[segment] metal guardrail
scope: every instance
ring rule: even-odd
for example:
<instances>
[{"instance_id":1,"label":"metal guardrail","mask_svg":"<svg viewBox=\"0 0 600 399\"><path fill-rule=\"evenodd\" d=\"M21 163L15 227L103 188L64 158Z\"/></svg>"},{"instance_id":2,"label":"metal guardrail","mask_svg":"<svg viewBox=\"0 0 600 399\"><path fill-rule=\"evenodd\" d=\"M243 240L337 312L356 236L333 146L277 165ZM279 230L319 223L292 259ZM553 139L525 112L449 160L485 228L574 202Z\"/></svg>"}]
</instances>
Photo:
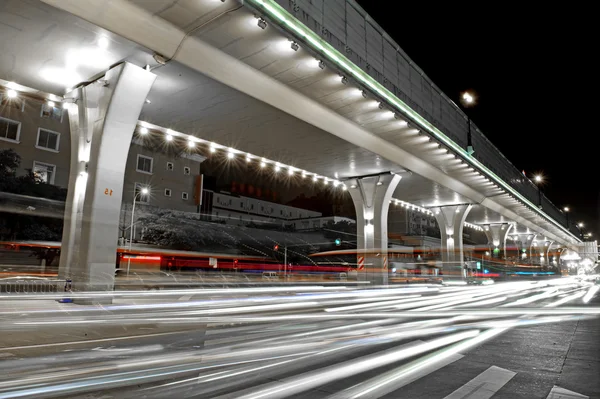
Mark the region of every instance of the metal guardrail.
<instances>
[{"instance_id":1,"label":"metal guardrail","mask_svg":"<svg viewBox=\"0 0 600 399\"><path fill-rule=\"evenodd\" d=\"M40 293L55 293L59 291L59 288L65 284L65 280L34 279L23 278L23 279L0 280L0 293L9 293L22 294L33 293L31 294Z\"/></svg>"}]
</instances>

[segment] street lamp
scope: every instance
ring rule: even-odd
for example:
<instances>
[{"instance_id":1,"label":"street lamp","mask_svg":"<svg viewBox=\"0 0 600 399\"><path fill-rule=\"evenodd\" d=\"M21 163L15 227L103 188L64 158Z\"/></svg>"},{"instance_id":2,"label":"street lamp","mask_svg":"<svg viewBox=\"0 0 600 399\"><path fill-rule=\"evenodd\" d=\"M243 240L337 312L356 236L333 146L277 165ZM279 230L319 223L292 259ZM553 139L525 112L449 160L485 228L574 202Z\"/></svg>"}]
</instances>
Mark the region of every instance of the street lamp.
<instances>
[{"instance_id":1,"label":"street lamp","mask_svg":"<svg viewBox=\"0 0 600 399\"><path fill-rule=\"evenodd\" d=\"M539 175L534 176L534 180L537 185L538 189L538 205L541 210L542 208L542 200L541 189L541 185L543 182L543 176L538 174Z\"/></svg>"},{"instance_id":2,"label":"street lamp","mask_svg":"<svg viewBox=\"0 0 600 399\"><path fill-rule=\"evenodd\" d=\"M579 230L580 236L582 239L584 236L583 230L584 224L583 222L582 222L578 222L577 225L576 225Z\"/></svg>"},{"instance_id":3,"label":"street lamp","mask_svg":"<svg viewBox=\"0 0 600 399\"><path fill-rule=\"evenodd\" d=\"M467 91L462 93L461 98L461 102L464 108L468 108L474 106L476 102L475 96ZM470 117L468 113L464 110L467 117L468 130L467 139L467 151L469 155L473 155L474 151L472 143L471 124Z\"/></svg>"},{"instance_id":4,"label":"street lamp","mask_svg":"<svg viewBox=\"0 0 600 399\"><path fill-rule=\"evenodd\" d=\"M145 195L149 195L149 190L147 187L143 187L140 191L134 190L134 195L133 199L131 220L130 229L129 251L128 257L127 272L127 276L129 276L130 266L131 254L132 248L133 234L134 216L136 200L137 200L138 196Z\"/></svg>"}]
</instances>

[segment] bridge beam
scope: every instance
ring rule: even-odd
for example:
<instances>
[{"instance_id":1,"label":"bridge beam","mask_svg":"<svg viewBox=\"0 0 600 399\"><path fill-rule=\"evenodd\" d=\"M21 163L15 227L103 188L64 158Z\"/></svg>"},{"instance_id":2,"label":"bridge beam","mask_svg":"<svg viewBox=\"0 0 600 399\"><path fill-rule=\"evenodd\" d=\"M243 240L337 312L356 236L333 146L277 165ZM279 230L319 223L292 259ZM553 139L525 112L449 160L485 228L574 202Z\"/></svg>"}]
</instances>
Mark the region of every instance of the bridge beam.
<instances>
[{"instance_id":1,"label":"bridge beam","mask_svg":"<svg viewBox=\"0 0 600 399\"><path fill-rule=\"evenodd\" d=\"M350 188L349 190L356 210L358 279L379 285L386 285L388 281L387 257L388 253L388 211L393 192L402 178L396 174L384 174L376 176L361 177L349 180Z\"/></svg>"},{"instance_id":2,"label":"bridge beam","mask_svg":"<svg viewBox=\"0 0 600 399\"><path fill-rule=\"evenodd\" d=\"M143 105L156 77L153 73L128 63L122 63L108 70L103 78L75 89L64 97L74 102L68 107L71 139L71 164L65 212L59 272L59 278L71 279L74 291L113 290L114 284L119 216L122 201L125 166L133 134Z\"/></svg>"},{"instance_id":3,"label":"bridge beam","mask_svg":"<svg viewBox=\"0 0 600 399\"><path fill-rule=\"evenodd\" d=\"M443 267L446 272L449 270L460 270L461 277L466 277L466 271L464 267L463 229L464 223L468 214L472 208L472 204L462 205L453 205L433 208L435 217L440 229L441 235L441 246Z\"/></svg>"}]
</instances>

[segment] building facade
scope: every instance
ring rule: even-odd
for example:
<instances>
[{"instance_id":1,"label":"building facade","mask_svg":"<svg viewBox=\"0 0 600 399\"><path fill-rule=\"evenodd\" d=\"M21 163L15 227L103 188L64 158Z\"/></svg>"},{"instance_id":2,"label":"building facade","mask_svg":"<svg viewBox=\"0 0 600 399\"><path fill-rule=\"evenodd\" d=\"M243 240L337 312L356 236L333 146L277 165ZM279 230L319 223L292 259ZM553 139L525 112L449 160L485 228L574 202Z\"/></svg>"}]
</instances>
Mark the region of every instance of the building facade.
<instances>
[{"instance_id":1,"label":"building facade","mask_svg":"<svg viewBox=\"0 0 600 399\"><path fill-rule=\"evenodd\" d=\"M17 171L17 175L24 175L31 170L41 181L64 188L68 186L71 150L70 145L70 130L67 112L50 102L39 100L33 97L10 98L5 91L0 93L0 150L11 148L21 157L21 164ZM125 173L122 205L131 204L135 195L137 203L153 205L157 207L190 212L198 211L194 195L200 172L200 165L206 158L198 154L182 151L159 144L153 139L137 132L131 144ZM139 195L142 188L149 189L149 195Z\"/></svg>"},{"instance_id":2,"label":"building facade","mask_svg":"<svg viewBox=\"0 0 600 399\"><path fill-rule=\"evenodd\" d=\"M120 230L119 236L128 238L134 199L136 204L136 214L156 208L203 214L204 219L237 225L275 225L299 230L317 228L336 218L323 218L321 213L269 201L264 198L256 198L223 191L206 190L202 189L201 164L206 158L184 144L148 134L140 127L132 140L125 171ZM17 175L24 175L32 171L41 181L64 188L68 186L71 151L70 144L70 129L67 111L48 101L44 101L33 96L20 95L12 99L8 94L8 90L0 91L0 150L12 148L22 159ZM134 233L137 238L141 237L143 229L136 228L134 216ZM143 188L149 190L147 195L142 193ZM201 202L197 197L201 194Z\"/></svg>"}]
</instances>

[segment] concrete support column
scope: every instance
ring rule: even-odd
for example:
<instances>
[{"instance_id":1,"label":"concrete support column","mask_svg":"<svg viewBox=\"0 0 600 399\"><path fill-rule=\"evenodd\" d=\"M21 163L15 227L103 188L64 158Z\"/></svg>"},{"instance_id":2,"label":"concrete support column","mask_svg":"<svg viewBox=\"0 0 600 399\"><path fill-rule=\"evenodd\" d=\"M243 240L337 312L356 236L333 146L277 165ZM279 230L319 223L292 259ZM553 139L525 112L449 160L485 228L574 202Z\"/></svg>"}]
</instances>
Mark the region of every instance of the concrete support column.
<instances>
[{"instance_id":1,"label":"concrete support column","mask_svg":"<svg viewBox=\"0 0 600 399\"><path fill-rule=\"evenodd\" d=\"M529 232L527 233L513 233L513 237L515 237L515 244L517 245L519 253L519 260L522 260L526 258L531 258L531 250L530 252L531 247L535 234ZM525 255L525 258L522 256Z\"/></svg>"},{"instance_id":2,"label":"concrete support column","mask_svg":"<svg viewBox=\"0 0 600 399\"><path fill-rule=\"evenodd\" d=\"M123 185L126 163L131 141L142 107L156 77L153 73L128 63L122 63L108 70L103 78L75 89L66 96L74 102L68 109L69 113L71 141L71 156L70 173L65 213L59 271L59 277L72 279L73 291L94 290L112 290L114 285L115 263L118 235L119 216L123 194Z\"/></svg>"},{"instance_id":3,"label":"concrete support column","mask_svg":"<svg viewBox=\"0 0 600 399\"><path fill-rule=\"evenodd\" d=\"M551 247L556 243L553 241L548 241L548 245L546 247L545 256L546 260L546 264L550 266L554 266L555 265L553 257L553 253L551 249Z\"/></svg>"},{"instance_id":4,"label":"concrete support column","mask_svg":"<svg viewBox=\"0 0 600 399\"><path fill-rule=\"evenodd\" d=\"M387 257L388 243L388 210L393 193L401 178L398 174L386 174L385 175L371 176L352 179L346 183L351 185L349 190L356 210L357 240L357 263L358 279L368 281L372 284L383 285L388 283Z\"/></svg>"},{"instance_id":5,"label":"concrete support column","mask_svg":"<svg viewBox=\"0 0 600 399\"><path fill-rule=\"evenodd\" d=\"M530 248L530 256L532 261L537 261L535 262L543 266L545 251L545 246L544 248L545 239L542 235L538 234L534 234L534 237L531 243Z\"/></svg>"},{"instance_id":6,"label":"concrete support column","mask_svg":"<svg viewBox=\"0 0 600 399\"><path fill-rule=\"evenodd\" d=\"M441 249L443 266L446 271L451 270L455 271L459 270L462 277L466 277L466 271L464 267L463 232L463 226L467 216L473 206L469 204L467 205L457 205L438 207L433 210L441 232Z\"/></svg>"},{"instance_id":7,"label":"concrete support column","mask_svg":"<svg viewBox=\"0 0 600 399\"><path fill-rule=\"evenodd\" d=\"M490 246L490 250L492 257L499 258L506 258L506 240L510 230L515 226L511 223L497 223L495 224L490 224L484 225L484 231L488 240L488 245Z\"/></svg>"}]
</instances>

